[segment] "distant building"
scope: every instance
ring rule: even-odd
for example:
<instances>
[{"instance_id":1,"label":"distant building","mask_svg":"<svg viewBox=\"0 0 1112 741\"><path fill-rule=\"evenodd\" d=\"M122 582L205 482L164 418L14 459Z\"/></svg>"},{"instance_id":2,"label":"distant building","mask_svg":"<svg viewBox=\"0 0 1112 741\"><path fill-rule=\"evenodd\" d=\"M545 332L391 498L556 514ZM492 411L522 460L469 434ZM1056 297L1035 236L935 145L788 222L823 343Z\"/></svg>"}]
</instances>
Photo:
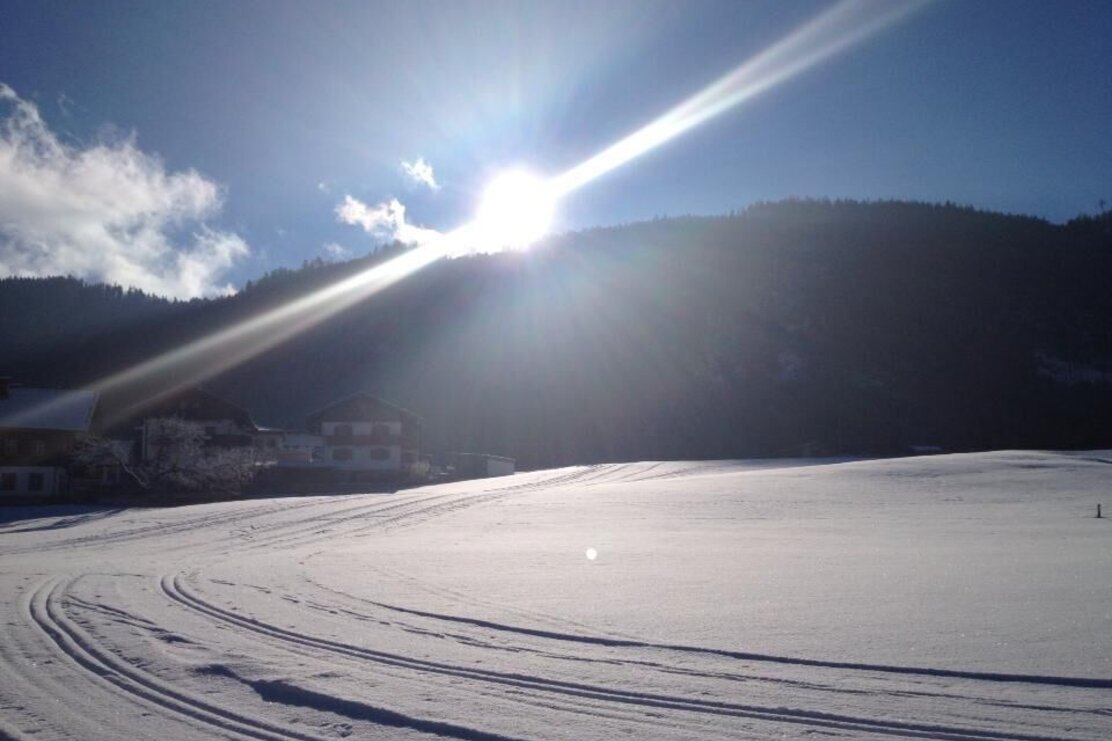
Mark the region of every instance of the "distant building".
<instances>
[{"instance_id":1,"label":"distant building","mask_svg":"<svg viewBox=\"0 0 1112 741\"><path fill-rule=\"evenodd\" d=\"M446 471L449 477L457 479L467 479L493 477L515 474L515 459L509 457L486 454L472 453L450 452L445 455Z\"/></svg>"},{"instance_id":2,"label":"distant building","mask_svg":"<svg viewBox=\"0 0 1112 741\"><path fill-rule=\"evenodd\" d=\"M364 393L359 393L333 403L307 416L307 428L310 434L319 435L322 443L322 462L340 472L349 472L351 480L359 480L362 473L398 476L420 474L421 419L415 414L395 405Z\"/></svg>"},{"instance_id":3,"label":"distant building","mask_svg":"<svg viewBox=\"0 0 1112 741\"><path fill-rule=\"evenodd\" d=\"M8 378L0 378L0 496L57 495L66 492L72 451L79 437L90 432L98 396L93 391L32 388L13 385Z\"/></svg>"}]
</instances>

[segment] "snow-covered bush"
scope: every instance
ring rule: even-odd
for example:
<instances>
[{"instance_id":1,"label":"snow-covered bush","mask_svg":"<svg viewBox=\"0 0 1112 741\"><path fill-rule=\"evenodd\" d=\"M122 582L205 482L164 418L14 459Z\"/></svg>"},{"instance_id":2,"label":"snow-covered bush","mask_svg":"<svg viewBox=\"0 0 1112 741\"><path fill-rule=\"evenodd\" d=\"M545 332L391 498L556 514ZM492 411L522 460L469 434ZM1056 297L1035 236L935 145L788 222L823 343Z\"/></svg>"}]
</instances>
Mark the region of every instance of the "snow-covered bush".
<instances>
[{"instance_id":1,"label":"snow-covered bush","mask_svg":"<svg viewBox=\"0 0 1112 741\"><path fill-rule=\"evenodd\" d=\"M79 462L92 465L104 465L106 461L112 461L139 487L153 493L201 492L222 493L237 493L247 485L255 474L255 456L252 448L223 448L206 445L206 435L202 424L176 418L153 418L145 421L142 427L142 437L135 461L127 454L127 450L116 441L93 437L87 438L78 445L77 455Z\"/></svg>"}]
</instances>

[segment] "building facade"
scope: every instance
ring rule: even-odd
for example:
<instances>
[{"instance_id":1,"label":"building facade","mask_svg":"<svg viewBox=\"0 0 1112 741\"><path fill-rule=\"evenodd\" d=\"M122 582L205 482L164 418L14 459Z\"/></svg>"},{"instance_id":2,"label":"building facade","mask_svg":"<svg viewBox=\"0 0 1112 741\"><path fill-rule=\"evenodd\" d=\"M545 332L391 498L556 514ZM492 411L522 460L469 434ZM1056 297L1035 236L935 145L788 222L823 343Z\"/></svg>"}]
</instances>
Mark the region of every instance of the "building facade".
<instances>
[{"instance_id":1,"label":"building facade","mask_svg":"<svg viewBox=\"0 0 1112 741\"><path fill-rule=\"evenodd\" d=\"M310 414L307 419L307 428L310 434L319 436L321 443L321 462L339 471L368 472L396 475L410 474L420 464L421 420L411 412L378 398L362 393L340 400Z\"/></svg>"},{"instance_id":2,"label":"building facade","mask_svg":"<svg viewBox=\"0 0 1112 741\"><path fill-rule=\"evenodd\" d=\"M98 397L95 392L21 387L13 385L7 378L0 378L0 496L50 496L65 493L68 488L73 449L79 439L90 431Z\"/></svg>"}]
</instances>

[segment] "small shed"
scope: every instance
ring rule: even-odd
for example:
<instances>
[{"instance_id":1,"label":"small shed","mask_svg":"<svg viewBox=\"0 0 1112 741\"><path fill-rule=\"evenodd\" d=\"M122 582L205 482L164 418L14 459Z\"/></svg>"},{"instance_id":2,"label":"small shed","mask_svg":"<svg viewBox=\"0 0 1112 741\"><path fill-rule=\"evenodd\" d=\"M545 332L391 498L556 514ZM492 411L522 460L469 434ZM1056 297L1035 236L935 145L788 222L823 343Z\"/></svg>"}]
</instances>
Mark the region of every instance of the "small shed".
<instances>
[{"instance_id":1,"label":"small shed","mask_svg":"<svg viewBox=\"0 0 1112 741\"><path fill-rule=\"evenodd\" d=\"M515 459L503 456L479 453L452 452L446 454L445 459L452 478L467 479L503 476L515 474Z\"/></svg>"}]
</instances>

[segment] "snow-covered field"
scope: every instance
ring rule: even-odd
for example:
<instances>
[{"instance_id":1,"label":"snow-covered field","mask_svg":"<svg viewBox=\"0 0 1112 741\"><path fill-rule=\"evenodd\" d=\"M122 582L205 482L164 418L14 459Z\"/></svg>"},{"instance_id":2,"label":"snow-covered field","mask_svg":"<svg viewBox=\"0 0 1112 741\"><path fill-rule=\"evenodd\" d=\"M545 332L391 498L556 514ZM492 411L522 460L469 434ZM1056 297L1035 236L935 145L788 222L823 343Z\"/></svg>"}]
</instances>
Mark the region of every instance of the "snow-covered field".
<instances>
[{"instance_id":1,"label":"snow-covered field","mask_svg":"<svg viewBox=\"0 0 1112 741\"><path fill-rule=\"evenodd\" d=\"M378 495L264 499L162 510L0 510L0 736L37 739L443 737L470 739L905 737L956 739L1112 739L1112 520L1094 518L1097 501L1112 511L1112 454L1004 452L830 464L648 463L578 467Z\"/></svg>"}]
</instances>

